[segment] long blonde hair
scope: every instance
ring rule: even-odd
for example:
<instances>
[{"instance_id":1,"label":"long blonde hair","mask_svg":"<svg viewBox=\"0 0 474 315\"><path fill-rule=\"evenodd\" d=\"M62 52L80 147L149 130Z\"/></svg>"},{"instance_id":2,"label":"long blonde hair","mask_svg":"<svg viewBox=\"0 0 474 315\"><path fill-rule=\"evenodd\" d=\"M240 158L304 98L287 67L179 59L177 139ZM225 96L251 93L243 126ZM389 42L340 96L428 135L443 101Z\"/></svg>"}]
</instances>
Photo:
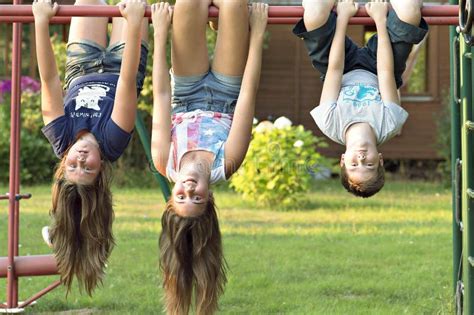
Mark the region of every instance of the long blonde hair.
<instances>
[{"instance_id":1,"label":"long blonde hair","mask_svg":"<svg viewBox=\"0 0 474 315\"><path fill-rule=\"evenodd\" d=\"M182 217L176 214L173 208L173 202L169 201L162 217L162 230L159 241L160 253L160 266L163 273L163 285L165 292L165 310L168 314L179 315L188 314L192 303L193 290L195 308L198 315L214 313L218 308L218 299L223 293L226 281L226 264L223 254L221 236L214 201L211 193L205 212L201 215L196 217Z\"/></svg>"},{"instance_id":2,"label":"long blonde hair","mask_svg":"<svg viewBox=\"0 0 474 315\"><path fill-rule=\"evenodd\" d=\"M103 161L98 175L94 183L90 185L81 185L68 181L65 177L65 155L55 173L52 189L52 208L50 212L52 219L52 223L50 227L50 238L57 263L61 281L67 288L67 295L70 291L74 275L77 279L80 291L85 290L87 294L91 295L96 286L102 283L105 272L106 263L114 245L114 238L112 232L112 225L114 218L112 195L110 191L111 171L110 162Z\"/></svg>"}]
</instances>

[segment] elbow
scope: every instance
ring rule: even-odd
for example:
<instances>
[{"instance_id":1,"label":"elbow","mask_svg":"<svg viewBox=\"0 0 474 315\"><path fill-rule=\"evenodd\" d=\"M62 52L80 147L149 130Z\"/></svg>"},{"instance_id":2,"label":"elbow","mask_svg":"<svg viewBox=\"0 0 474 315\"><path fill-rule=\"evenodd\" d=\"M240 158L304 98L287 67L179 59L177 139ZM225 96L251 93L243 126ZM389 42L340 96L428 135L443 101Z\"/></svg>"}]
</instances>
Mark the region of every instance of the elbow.
<instances>
[{"instance_id":1,"label":"elbow","mask_svg":"<svg viewBox=\"0 0 474 315\"><path fill-rule=\"evenodd\" d=\"M131 75L127 73L120 73L120 74L117 85L125 86L131 90L135 90L137 85L136 76Z\"/></svg>"},{"instance_id":2,"label":"elbow","mask_svg":"<svg viewBox=\"0 0 474 315\"><path fill-rule=\"evenodd\" d=\"M342 75L344 70L344 65L342 64L339 64L335 65L329 65L326 73L330 72L335 74L339 74Z\"/></svg>"},{"instance_id":3,"label":"elbow","mask_svg":"<svg viewBox=\"0 0 474 315\"><path fill-rule=\"evenodd\" d=\"M164 166L161 160L161 157L155 153L153 151L152 154L152 163L154 170L152 171L158 171L161 175L166 177L166 166Z\"/></svg>"},{"instance_id":4,"label":"elbow","mask_svg":"<svg viewBox=\"0 0 474 315\"><path fill-rule=\"evenodd\" d=\"M171 92L169 88L164 88L156 87L153 89L153 93L154 105L163 104L171 104Z\"/></svg>"}]
</instances>

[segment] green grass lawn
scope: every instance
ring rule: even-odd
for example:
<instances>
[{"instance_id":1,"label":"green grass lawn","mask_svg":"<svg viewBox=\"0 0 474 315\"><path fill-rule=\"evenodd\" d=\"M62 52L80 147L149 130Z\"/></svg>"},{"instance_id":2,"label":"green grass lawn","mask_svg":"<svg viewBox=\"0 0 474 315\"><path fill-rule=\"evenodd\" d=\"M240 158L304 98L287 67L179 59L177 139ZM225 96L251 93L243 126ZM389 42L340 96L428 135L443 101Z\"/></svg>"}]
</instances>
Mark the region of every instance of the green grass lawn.
<instances>
[{"instance_id":1,"label":"green grass lawn","mask_svg":"<svg viewBox=\"0 0 474 315\"><path fill-rule=\"evenodd\" d=\"M220 301L221 314L452 314L452 258L450 190L439 185L416 182L389 182L380 194L368 200L357 199L344 192L336 181L317 182L312 192L302 196L305 206L298 211L272 211L241 200L237 194L226 190L216 192L225 253L229 268L227 289ZM162 314L160 275L158 267L158 236L160 229L160 217L164 204L160 191L148 189L114 189L116 218L114 228L117 244L110 259L106 280L92 298L80 295L76 290L66 298L62 287L41 298L35 306L26 310L30 314L47 314L72 310L89 309L95 314ZM46 254L51 252L41 239L40 229L49 222L50 191L48 187L31 187L21 191L33 193L33 198L21 202L21 255ZM25 299L55 280L55 277L20 278L20 299ZM7 202L0 202L0 256L6 256ZM6 279L0 279L0 301L5 301Z\"/></svg>"}]
</instances>

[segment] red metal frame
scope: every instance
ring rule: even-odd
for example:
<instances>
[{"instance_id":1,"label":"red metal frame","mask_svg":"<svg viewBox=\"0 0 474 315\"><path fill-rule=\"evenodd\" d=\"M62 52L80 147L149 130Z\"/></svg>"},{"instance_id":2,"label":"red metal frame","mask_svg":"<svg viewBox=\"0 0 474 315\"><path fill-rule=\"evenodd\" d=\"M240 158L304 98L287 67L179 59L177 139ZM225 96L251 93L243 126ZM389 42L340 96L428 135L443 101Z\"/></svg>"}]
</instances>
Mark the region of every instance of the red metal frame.
<instances>
[{"instance_id":1,"label":"red metal frame","mask_svg":"<svg viewBox=\"0 0 474 315\"><path fill-rule=\"evenodd\" d=\"M0 196L0 200L9 199L8 237L8 257L0 257L0 277L7 277L7 304L0 304L0 308L12 309L26 306L61 284L59 280L34 295L18 306L18 277L23 276L57 275L56 261L52 255L36 256L19 256L19 203L22 198L29 198L29 195L19 195L20 181L19 171L20 143L20 100L21 96L20 85L21 38L22 28L21 23L32 23L33 19L31 5L21 5L21 0L14 0L14 5L0 5L0 22L13 23L12 84L11 111L10 173L9 193ZM72 16L106 16L110 17L121 16L118 7L105 5L81 6L61 5L56 16L51 23L68 24ZM458 5L435 5L423 7L422 13L429 24L438 25L458 25ZM303 14L303 8L299 6L271 6L269 10L269 24L294 24ZM367 25L373 23L372 19L368 17L365 9L361 8L355 17L351 20L351 24ZM210 17L218 17L218 10L214 7L210 7L209 12ZM146 17L150 16L150 6L146 11Z\"/></svg>"},{"instance_id":2,"label":"red metal frame","mask_svg":"<svg viewBox=\"0 0 474 315\"><path fill-rule=\"evenodd\" d=\"M116 17L121 16L118 7L105 5L60 5L56 16L52 19L51 23L58 24L69 23L71 16L101 16ZM430 25L456 25L459 23L458 16L459 10L457 5L432 5L423 7L422 14ZM29 23L33 22L33 17L31 5L0 5L0 22L12 23L15 22ZM300 6L273 6L269 8L269 24L294 24L297 20L303 16L303 8ZM365 7L361 7L355 17L351 19L350 23L358 25L373 25L372 19L368 17ZM209 17L218 17L218 8L211 6L209 9ZM151 13L150 7L146 8L145 16L150 17Z\"/></svg>"},{"instance_id":3,"label":"red metal frame","mask_svg":"<svg viewBox=\"0 0 474 315\"><path fill-rule=\"evenodd\" d=\"M31 194L20 194L20 132L21 120L20 122L21 90L20 82L21 74L21 45L22 25L15 22L13 26L12 66L11 114L9 172L10 176L9 181L9 191L7 194L0 196L0 200L4 200L8 199L9 203L8 230L8 257L0 257L0 277L6 277L7 281L6 304L0 304L0 308L11 310L25 307L29 305L37 299L61 284L59 280L34 295L28 299L19 306L18 302L19 276L26 276L51 275L57 274L57 268L55 259L52 255L38 256L27 256L23 257L19 256L19 206L20 200L30 198ZM20 6L21 0L15 0L13 6ZM0 10L2 14L4 10Z\"/></svg>"}]
</instances>

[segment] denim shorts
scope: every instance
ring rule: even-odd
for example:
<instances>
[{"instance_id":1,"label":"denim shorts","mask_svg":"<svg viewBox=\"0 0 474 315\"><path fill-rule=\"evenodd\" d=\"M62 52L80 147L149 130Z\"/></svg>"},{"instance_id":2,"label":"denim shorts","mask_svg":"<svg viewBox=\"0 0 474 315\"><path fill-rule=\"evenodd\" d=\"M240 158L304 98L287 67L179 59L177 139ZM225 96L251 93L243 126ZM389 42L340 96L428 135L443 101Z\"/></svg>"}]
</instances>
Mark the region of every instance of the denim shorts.
<instances>
[{"instance_id":1,"label":"denim shorts","mask_svg":"<svg viewBox=\"0 0 474 315\"><path fill-rule=\"evenodd\" d=\"M184 112L189 112L200 109L202 110L218 112L229 114L233 114L240 91L242 76L228 76L220 74L211 70L203 75L193 76L176 76L171 71L172 99L172 114Z\"/></svg>"},{"instance_id":2,"label":"denim shorts","mask_svg":"<svg viewBox=\"0 0 474 315\"><path fill-rule=\"evenodd\" d=\"M387 20L387 28L392 46L394 61L394 74L398 89L402 84L402 75L406 67L406 61L414 44L419 43L426 35L428 31L428 26L425 20L422 19L419 26L415 26L400 20L394 10L390 10ZM293 30L294 34L304 40L309 55L314 68L321 72L323 81L328 67L329 55L333 38L336 30L336 14L332 11L327 22L319 28L308 32L305 27L303 20L299 21L295 26ZM345 48L344 73L357 69L363 69L371 72L377 75L377 48L378 38L376 33L369 40L365 46L361 48L356 45L350 38L346 36L345 43Z\"/></svg>"},{"instance_id":3,"label":"denim shorts","mask_svg":"<svg viewBox=\"0 0 474 315\"><path fill-rule=\"evenodd\" d=\"M69 42L67 46L67 55L65 75L65 83L64 88L67 90L74 79L87 74L98 73L112 73L119 74L124 50L125 46L124 42L117 43L106 48L92 41L86 40L78 40L80 41ZM137 77L137 90L141 91L145 77L148 49L148 43L142 42L141 46L140 59Z\"/></svg>"}]
</instances>

